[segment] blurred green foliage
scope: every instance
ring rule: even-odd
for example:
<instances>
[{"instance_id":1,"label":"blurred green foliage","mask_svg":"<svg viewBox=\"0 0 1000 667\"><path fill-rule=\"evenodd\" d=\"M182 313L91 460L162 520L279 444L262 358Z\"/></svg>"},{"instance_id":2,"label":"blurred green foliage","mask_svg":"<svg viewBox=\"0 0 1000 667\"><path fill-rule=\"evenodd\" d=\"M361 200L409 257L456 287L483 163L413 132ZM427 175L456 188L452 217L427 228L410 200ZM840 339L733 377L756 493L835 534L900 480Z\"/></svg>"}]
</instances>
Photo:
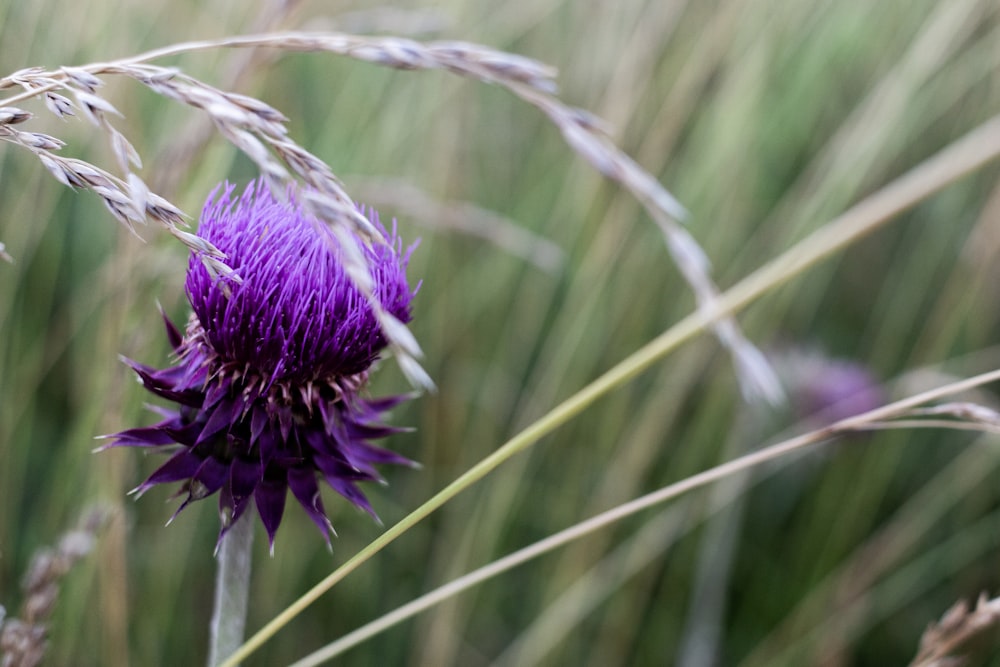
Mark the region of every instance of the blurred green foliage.
<instances>
[{"instance_id":1,"label":"blurred green foliage","mask_svg":"<svg viewBox=\"0 0 1000 667\"><path fill-rule=\"evenodd\" d=\"M626 0L611 2L452 1L433 5L446 25L421 37L472 40L557 65L564 99L611 121L621 145L692 211L690 229L709 254L724 288L995 113L1000 102L999 8L989 1ZM425 465L423 471L386 470L390 485L368 494L388 526L562 399L692 310L693 298L670 261L658 231L627 193L604 181L570 152L538 112L497 89L442 73L396 72L323 54L270 55L253 65L236 87L283 110L295 139L327 161L350 189L371 176L399 178L442 200L470 201L513 220L565 250L564 267L548 273L482 239L424 226L403 208L393 210L405 238L423 238L409 274L423 281L412 324L440 390L398 410L394 421L418 428L390 445ZM67 577L52 630L52 665L201 664L207 642L217 523L214 499L192 506L167 529L163 489L134 504L124 495L157 465L133 450L92 455L93 436L146 422L145 397L117 355L162 365L168 352L155 302L183 321L185 250L155 225L129 236L89 193L73 193L54 181L28 152L0 143L0 238L17 263L0 265L0 601L15 611L20 578L32 553L71 526L83 505L102 499L122 508L93 555ZM743 496L722 609L718 665L903 664L914 654L922 628L957 600L1000 589L996 438L949 431L904 431L829 445L766 476ZM766 414L742 404L727 355L706 335L490 476L345 580L260 650L247 665L286 664L444 581L620 502L711 466L792 426L794 414ZM749 337L778 356L804 345L864 363L899 396L940 380L997 367L998 169L992 165L959 182L874 235L754 304L740 318ZM500 577L347 653L341 664L487 665L537 628L551 602L658 517L649 512ZM630 665L674 663L685 640L706 534L707 493L661 510L675 522L655 548L634 546L648 563L621 581L614 566L601 571L609 596L552 641L544 664ZM0 72L111 59L179 41L249 32L277 3L0 2ZM163 194L194 216L217 181L252 179L254 171L218 136L180 165L165 158L203 119L129 82L111 80L103 92L126 116L115 123L143 154L146 181L174 183ZM332 557L303 513L290 508L271 559L262 538L257 546L249 626L255 630L379 533L379 527L332 496L327 503L339 533ZM61 123L35 103L33 127L68 141L64 153L112 166L105 141L86 121ZM338 16L378 25L364 4L302 2L283 21L283 27L337 27ZM212 84L227 86L235 53L211 52L176 58L174 64ZM384 363L373 393L406 388L393 363Z\"/></svg>"}]
</instances>

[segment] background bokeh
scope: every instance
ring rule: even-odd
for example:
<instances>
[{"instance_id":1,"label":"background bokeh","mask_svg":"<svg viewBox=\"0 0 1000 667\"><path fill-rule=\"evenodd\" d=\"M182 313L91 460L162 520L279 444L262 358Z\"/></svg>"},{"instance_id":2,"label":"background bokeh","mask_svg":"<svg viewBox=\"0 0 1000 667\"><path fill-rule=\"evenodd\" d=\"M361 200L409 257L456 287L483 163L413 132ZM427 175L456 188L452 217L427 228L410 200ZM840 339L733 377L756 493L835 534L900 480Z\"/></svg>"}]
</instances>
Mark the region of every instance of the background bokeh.
<instances>
[{"instance_id":1,"label":"background bokeh","mask_svg":"<svg viewBox=\"0 0 1000 667\"><path fill-rule=\"evenodd\" d=\"M470 40L557 65L562 98L609 120L618 142L689 208L691 233L704 245L723 289L989 117L1000 107L1000 6L989 0L712 0L550 0L407 2L386 13L362 2L0 1L0 73L105 60L176 42L274 28L338 29ZM425 467L385 470L389 486L368 489L375 509L389 526L534 419L692 310L695 301L670 260L658 231L630 195L592 172L538 112L500 89L439 72L397 72L325 54L207 52L168 61L210 83L260 97L288 115L293 138L328 162L352 192L397 218L404 238L421 238L409 275L423 281L412 325L440 390L395 410L394 422L417 427L389 444ZM733 509L710 521L722 491L696 493L512 571L348 652L339 664L444 665L526 664L621 665L686 664L696 640L707 640L717 665L905 665L926 625L957 600L1000 590L1000 458L995 437L950 431L887 431L822 447L748 483ZM143 392L117 355L162 366L168 350L156 303L182 322L185 249L153 224L133 236L117 225L95 196L60 186L28 152L0 143L0 238L16 263L0 265L0 602L14 612L30 555L73 525L82 507L100 499L122 508L91 555L66 578L51 633L51 665L190 665L205 660L217 523L215 499L191 507L166 529L168 491L159 488L135 503L124 496L158 464L135 450L92 454L93 436L152 421ZM703 335L462 495L342 582L247 661L248 665L286 664L440 583L611 506L692 474L800 425L794 411L751 408L742 402L727 354ZM1000 194L997 167L989 165L748 308L739 318L749 336L785 365L825 356L861 363L895 396L997 367ZM220 137L204 133L203 118L130 82L109 79L103 93L125 116L114 122L139 148L145 180L193 216L217 181L253 179L255 169ZM249 625L253 631L380 533L380 527L330 494L327 505L339 534L331 556L306 516L290 504L272 559L258 535ZM33 127L68 141L62 152L113 168L106 140L84 121L61 122L35 103ZM496 215L456 208L492 231L484 238L423 217L418 193L445 205L472 204ZM399 371L387 361L375 381L375 394L405 390ZM829 379L814 362L808 381Z\"/></svg>"}]
</instances>

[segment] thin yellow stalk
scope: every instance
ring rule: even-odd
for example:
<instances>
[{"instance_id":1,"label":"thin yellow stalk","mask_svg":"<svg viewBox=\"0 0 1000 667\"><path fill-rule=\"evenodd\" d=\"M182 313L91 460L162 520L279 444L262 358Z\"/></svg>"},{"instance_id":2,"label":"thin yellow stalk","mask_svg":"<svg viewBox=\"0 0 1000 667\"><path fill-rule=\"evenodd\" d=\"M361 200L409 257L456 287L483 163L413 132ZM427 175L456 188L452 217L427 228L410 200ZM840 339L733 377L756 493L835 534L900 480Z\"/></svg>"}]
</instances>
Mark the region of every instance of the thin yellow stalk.
<instances>
[{"instance_id":1,"label":"thin yellow stalk","mask_svg":"<svg viewBox=\"0 0 1000 667\"><path fill-rule=\"evenodd\" d=\"M508 459L526 449L580 413L601 397L626 383L719 319L736 311L832 254L874 230L895 216L1000 155L1000 116L996 116L965 135L899 178L862 201L722 294L712 310L702 309L688 316L561 403L462 475L381 535L270 621L221 666L234 667L337 583L393 541L461 492L485 476Z\"/></svg>"},{"instance_id":2,"label":"thin yellow stalk","mask_svg":"<svg viewBox=\"0 0 1000 667\"><path fill-rule=\"evenodd\" d=\"M913 426L912 420L888 423L881 421L907 412L912 407L1000 379L1000 369L945 385L778 443L712 468L613 508L552 535L458 578L363 626L297 662L289 667L312 667L332 658L388 628L477 584L627 517L734 474L763 464L845 432L868 428L869 423L906 428ZM935 420L933 424L939 428L964 428L993 431L987 424L955 421ZM923 427L925 422L915 422Z\"/></svg>"}]
</instances>

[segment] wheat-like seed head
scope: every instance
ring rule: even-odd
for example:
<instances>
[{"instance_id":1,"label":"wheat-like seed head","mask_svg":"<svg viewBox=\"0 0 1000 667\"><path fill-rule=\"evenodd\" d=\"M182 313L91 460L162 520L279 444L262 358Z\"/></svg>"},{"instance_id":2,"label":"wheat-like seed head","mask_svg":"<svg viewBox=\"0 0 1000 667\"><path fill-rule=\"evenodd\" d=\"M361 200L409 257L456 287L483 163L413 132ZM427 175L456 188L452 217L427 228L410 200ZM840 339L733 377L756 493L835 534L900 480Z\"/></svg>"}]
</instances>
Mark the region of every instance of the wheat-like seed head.
<instances>
[{"instance_id":1,"label":"wheat-like seed head","mask_svg":"<svg viewBox=\"0 0 1000 667\"><path fill-rule=\"evenodd\" d=\"M701 310L712 313L719 293L709 275L710 265L702 249L680 222L688 216L686 210L660 183L611 141L604 122L586 111L568 106L556 96L555 69L532 59L467 42L453 41L424 42L393 36L362 36L339 33L280 32L179 44L121 60L49 71L31 67L0 79L0 89L18 87L24 91L0 102L0 138L31 150L56 179L72 187L90 189L100 196L113 215L131 230L148 215L164 224L172 234L201 256L211 271L233 279L218 251L179 229L181 212L150 191L131 168L142 164L133 146L109 121L120 112L98 93L104 75L127 76L163 96L207 113L218 132L255 162L275 196L282 198L289 184L307 185L301 199L308 212L331 226L345 253L349 274L371 303L402 369L415 386L430 388L434 385L416 360L422 355L414 337L374 300L368 271L351 232L370 244L380 239L327 164L289 138L284 114L258 99L218 89L176 69L154 65L148 61L168 56L218 48L276 48L286 51L329 52L401 70L441 70L501 86L542 111L559 130L569 146L603 175L621 184L639 200L662 231L671 256L695 294ZM61 144L56 138L19 131L13 127L31 117L13 104L42 95L49 110L60 118L79 112L108 136L122 178L117 178L89 163L55 155ZM761 352L744 337L732 316L724 316L713 326L719 340L732 353L740 384L747 399L778 403L784 399L780 384Z\"/></svg>"},{"instance_id":2,"label":"wheat-like seed head","mask_svg":"<svg viewBox=\"0 0 1000 667\"><path fill-rule=\"evenodd\" d=\"M959 655L969 642L976 637L996 628L1000 620L1000 598L990 599L982 593L973 609L964 599L958 602L946 611L938 623L931 623L922 635L918 653L911 663L909 667L948 667L969 664L966 658Z\"/></svg>"},{"instance_id":3,"label":"wheat-like seed head","mask_svg":"<svg viewBox=\"0 0 1000 667\"><path fill-rule=\"evenodd\" d=\"M42 663L47 647L47 625L58 598L60 581L69 571L74 564L90 552L96 540L96 535L111 517L112 511L107 507L99 506L85 510L76 528L63 534L55 548L38 550L32 558L22 583L23 597L18 618L4 619L4 607L0 607L0 667L33 667Z\"/></svg>"}]
</instances>

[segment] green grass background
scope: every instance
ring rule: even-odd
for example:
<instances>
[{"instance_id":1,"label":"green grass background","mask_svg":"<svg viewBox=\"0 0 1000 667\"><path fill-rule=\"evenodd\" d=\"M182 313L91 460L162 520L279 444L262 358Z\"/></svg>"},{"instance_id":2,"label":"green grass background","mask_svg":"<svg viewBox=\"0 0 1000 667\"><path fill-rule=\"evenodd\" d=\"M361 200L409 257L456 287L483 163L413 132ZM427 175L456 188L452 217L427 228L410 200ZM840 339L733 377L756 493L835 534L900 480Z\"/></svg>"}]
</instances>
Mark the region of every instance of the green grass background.
<instances>
[{"instance_id":1,"label":"green grass background","mask_svg":"<svg viewBox=\"0 0 1000 667\"><path fill-rule=\"evenodd\" d=\"M612 122L617 141L691 210L690 230L705 248L723 289L998 111L1000 100L1000 7L989 1L576 0L456 1L398 6L439 11L448 25L428 38L464 39L530 56L559 67L562 98ZM400 178L441 199L469 201L510 218L565 250L564 267L548 273L482 239L427 227L395 209L404 238L422 237L409 274L423 281L412 325L440 390L396 410L394 421L417 428L389 445L425 465L422 471L386 470L390 486L369 488L369 498L389 526L534 419L692 310L693 298L671 263L658 231L631 197L583 164L539 113L500 89L441 73L395 72L325 54L298 54L259 64L237 86L285 112L294 138L328 162L349 188L371 176ZM101 499L122 508L90 557L66 578L51 632L51 665L185 665L202 663L206 652L217 524L215 499L190 507L166 529L168 490L157 488L137 503L124 498L158 463L133 450L91 454L94 436L151 421L145 395L117 354L162 366L168 353L155 302L184 319L185 249L155 225L140 231L142 242L118 227L93 194L71 192L52 179L29 153L0 144L0 238L17 263L0 265L0 601L13 613L29 556L71 526L83 505ZM994 437L942 431L897 431L835 444L793 462L748 490L734 541L719 654L721 665L905 665L924 627L958 599L1000 590L1000 458ZM609 507L709 467L794 425L794 415L749 410L741 400L726 352L704 335L488 477L346 579L247 661L248 665L286 664L442 582ZM1000 191L992 165L957 183L884 229L755 303L739 318L750 338L778 354L803 344L864 363L900 397L938 379L996 368ZM345 654L339 664L443 665L532 664L508 651L526 637L548 638L541 665L673 665L686 633L710 496L696 493L503 575ZM0 72L111 59L179 41L248 32L269 5L262 2L0 2ZM116 122L142 153L146 181L175 183L162 193L194 215L218 180L253 178L253 168L217 136L180 171L165 159L197 115L128 82L111 80L102 92L126 117ZM289 505L272 559L258 535L249 625L254 630L379 534L380 528L330 493L326 503L339 534L331 557L304 513ZM33 127L68 141L63 153L112 167L106 141L84 122L54 120L38 103ZM603 584L608 595L558 634L548 624L550 605L581 580ZM284 25L333 28L343 13L369 9L362 3L303 2ZM209 52L175 59L184 70L220 86L233 53ZM394 392L407 386L392 363L384 363L372 392ZM644 564L625 577L622 553Z\"/></svg>"}]
</instances>

